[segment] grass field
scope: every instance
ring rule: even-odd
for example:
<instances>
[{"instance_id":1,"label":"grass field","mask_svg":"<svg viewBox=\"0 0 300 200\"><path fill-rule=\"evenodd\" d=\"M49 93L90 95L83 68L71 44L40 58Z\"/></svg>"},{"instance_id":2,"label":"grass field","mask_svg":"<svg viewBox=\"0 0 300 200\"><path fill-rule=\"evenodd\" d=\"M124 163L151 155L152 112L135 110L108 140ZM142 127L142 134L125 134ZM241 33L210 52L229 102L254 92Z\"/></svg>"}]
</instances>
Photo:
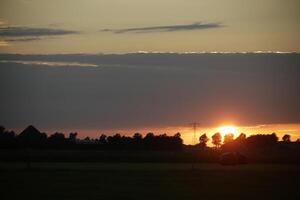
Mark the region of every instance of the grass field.
<instances>
[{"instance_id":1,"label":"grass field","mask_svg":"<svg viewBox=\"0 0 300 200\"><path fill-rule=\"evenodd\" d=\"M0 199L4 200L9 199L51 199L55 200L66 199L74 200L81 199L180 199L283 199L300 199L300 165L255 165L233 166L224 167L217 164L199 164L195 165L193 171L190 164L174 164L162 163L158 164L144 163L137 164L131 163L33 163L31 169L27 170L24 163L0 163Z\"/></svg>"}]
</instances>

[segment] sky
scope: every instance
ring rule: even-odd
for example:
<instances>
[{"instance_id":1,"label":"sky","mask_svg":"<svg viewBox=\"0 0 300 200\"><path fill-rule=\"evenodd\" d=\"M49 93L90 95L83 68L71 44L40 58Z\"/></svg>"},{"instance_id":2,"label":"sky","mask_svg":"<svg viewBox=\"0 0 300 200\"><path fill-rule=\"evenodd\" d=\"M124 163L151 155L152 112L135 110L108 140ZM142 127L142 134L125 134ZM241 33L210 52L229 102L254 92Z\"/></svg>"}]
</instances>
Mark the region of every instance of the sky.
<instances>
[{"instance_id":1,"label":"sky","mask_svg":"<svg viewBox=\"0 0 300 200\"><path fill-rule=\"evenodd\" d=\"M276 132L281 136L286 133L291 134L293 139L300 138L300 54L300 39L299 12L300 4L299 0L201 0L88 0L0 0L0 123L9 129L20 130L31 123L44 132L64 131L62 132L79 131L82 137L88 135L97 137L100 133L119 133L130 134L138 131L144 133L151 132L175 134L181 132L186 143L192 143L190 122L200 122L198 134L206 132L210 135L218 131L218 127L225 125L236 125L239 131L247 134Z\"/></svg>"},{"instance_id":2,"label":"sky","mask_svg":"<svg viewBox=\"0 0 300 200\"><path fill-rule=\"evenodd\" d=\"M300 52L299 0L226 0L222 1L216 0L151 0L88 0L0 0L0 24L2 28L0 38L0 52L25 53L124 53L142 51L181 52L212 52L271 51Z\"/></svg>"},{"instance_id":3,"label":"sky","mask_svg":"<svg viewBox=\"0 0 300 200\"><path fill-rule=\"evenodd\" d=\"M200 132L223 125L233 125L241 127L252 127L252 130L248 128L246 133L257 133L257 126L270 130L270 124L274 124L274 132L285 130L281 133L297 134L300 129L290 124L300 124L300 83L300 54L292 53L192 53L188 54L170 53L132 53L119 55L113 54L72 54L40 55L0 54L0 89L1 93L0 118L1 123L8 127L21 129L31 123L44 130L59 130L87 132L96 134L111 132L126 132L131 134L135 131L154 131L172 133L185 131L189 132L187 128L191 122L200 122ZM279 124L285 124L285 126L275 127Z\"/></svg>"}]
</instances>

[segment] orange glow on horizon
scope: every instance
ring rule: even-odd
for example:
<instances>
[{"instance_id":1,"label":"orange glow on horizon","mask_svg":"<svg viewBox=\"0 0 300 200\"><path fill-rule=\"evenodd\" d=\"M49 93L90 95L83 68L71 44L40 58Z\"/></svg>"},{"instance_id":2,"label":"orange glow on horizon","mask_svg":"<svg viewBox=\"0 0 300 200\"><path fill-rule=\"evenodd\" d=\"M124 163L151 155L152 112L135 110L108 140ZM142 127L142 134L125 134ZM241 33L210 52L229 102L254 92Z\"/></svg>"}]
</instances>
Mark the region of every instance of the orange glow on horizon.
<instances>
[{"instance_id":1,"label":"orange glow on horizon","mask_svg":"<svg viewBox=\"0 0 300 200\"><path fill-rule=\"evenodd\" d=\"M233 134L235 138L236 136L237 138L238 132L238 127L234 126L222 126L218 128L218 133L219 131L223 138L226 134Z\"/></svg>"},{"instance_id":2,"label":"orange glow on horizon","mask_svg":"<svg viewBox=\"0 0 300 200\"><path fill-rule=\"evenodd\" d=\"M122 135L132 136L134 133L138 132L145 136L148 132L152 132L155 134L161 134L165 133L168 135L173 135L180 131L184 144L194 144L193 129L189 126L180 126L160 127L130 128L108 129L95 129L75 128L77 127L61 129L57 128L49 129L44 129L38 126L37 127L41 132L45 132L49 135L55 132L60 132L65 133L66 137L71 132L78 132L78 138L84 138L88 136L92 138L98 138L101 134L112 135L116 133L120 133ZM197 127L196 136L196 143L202 134L206 133L210 140L208 143L209 146L213 146L211 143L211 136L217 132L223 132L219 130L222 127L235 127L232 131L231 128L224 130L231 130L229 132L234 132L234 138L238 137L240 133L244 133L248 136L255 134L272 134L274 131L279 138L279 141L285 133L291 135L292 142L300 138L300 123L297 124L262 124L246 126L244 125L235 126L231 124L228 124L220 126L203 126ZM8 127L8 129L17 131L15 133L20 133L23 129L23 127L18 129ZM220 134L224 137L223 133Z\"/></svg>"}]
</instances>

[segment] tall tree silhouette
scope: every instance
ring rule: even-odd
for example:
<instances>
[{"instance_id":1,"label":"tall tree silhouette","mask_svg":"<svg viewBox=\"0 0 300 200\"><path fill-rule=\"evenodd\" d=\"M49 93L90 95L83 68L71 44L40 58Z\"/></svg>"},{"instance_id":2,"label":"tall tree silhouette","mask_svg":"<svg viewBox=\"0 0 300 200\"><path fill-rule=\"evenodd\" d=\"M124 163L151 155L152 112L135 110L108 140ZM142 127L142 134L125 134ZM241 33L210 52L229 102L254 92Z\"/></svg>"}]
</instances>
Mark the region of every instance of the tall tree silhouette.
<instances>
[{"instance_id":1,"label":"tall tree silhouette","mask_svg":"<svg viewBox=\"0 0 300 200\"><path fill-rule=\"evenodd\" d=\"M73 133L72 132L69 134L69 138L68 138L70 142L75 143L77 139L77 134L78 136L77 132Z\"/></svg>"},{"instance_id":2,"label":"tall tree silhouette","mask_svg":"<svg viewBox=\"0 0 300 200\"><path fill-rule=\"evenodd\" d=\"M101 134L99 138L99 143L102 145L106 145L107 143L107 136L103 134Z\"/></svg>"},{"instance_id":3,"label":"tall tree silhouette","mask_svg":"<svg viewBox=\"0 0 300 200\"><path fill-rule=\"evenodd\" d=\"M208 143L209 139L206 134L205 132L204 134L202 134L199 138L199 143L201 147L206 147L207 145L207 141Z\"/></svg>"},{"instance_id":4,"label":"tall tree silhouette","mask_svg":"<svg viewBox=\"0 0 300 200\"><path fill-rule=\"evenodd\" d=\"M246 140L246 134L242 133L234 140L241 142L242 142Z\"/></svg>"},{"instance_id":5,"label":"tall tree silhouette","mask_svg":"<svg viewBox=\"0 0 300 200\"><path fill-rule=\"evenodd\" d=\"M286 142L291 142L291 136L289 134L285 134L282 138L283 141Z\"/></svg>"},{"instance_id":6,"label":"tall tree silhouette","mask_svg":"<svg viewBox=\"0 0 300 200\"><path fill-rule=\"evenodd\" d=\"M216 133L210 138L212 138L212 142L217 148L220 147L220 146L222 142L222 137L220 133Z\"/></svg>"},{"instance_id":7,"label":"tall tree silhouette","mask_svg":"<svg viewBox=\"0 0 300 200\"><path fill-rule=\"evenodd\" d=\"M212 137L212 142L217 148L220 147L222 141L222 137L220 133L218 132L219 133L215 133Z\"/></svg>"}]
</instances>

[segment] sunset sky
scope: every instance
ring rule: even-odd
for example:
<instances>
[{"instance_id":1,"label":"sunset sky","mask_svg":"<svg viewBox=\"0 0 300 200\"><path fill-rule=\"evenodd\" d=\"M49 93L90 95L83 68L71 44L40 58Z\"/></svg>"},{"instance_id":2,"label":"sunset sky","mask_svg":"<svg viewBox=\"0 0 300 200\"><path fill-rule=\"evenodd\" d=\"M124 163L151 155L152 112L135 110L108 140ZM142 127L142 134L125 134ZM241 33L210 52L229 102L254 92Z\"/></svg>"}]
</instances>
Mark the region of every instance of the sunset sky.
<instances>
[{"instance_id":1,"label":"sunset sky","mask_svg":"<svg viewBox=\"0 0 300 200\"><path fill-rule=\"evenodd\" d=\"M300 52L300 41L299 12L300 4L298 0L209 0L124 0L68 0L0 0L0 25L7 28L6 33L1 29L1 52L38 53L124 53L140 51L170 51L174 52L207 51L228 51L232 52L251 51L282 51L286 52L295 51ZM131 28L131 31L115 32L119 30L126 30ZM172 26L173 29L162 28ZM148 29L154 27L162 27L155 29ZM202 23L198 27L195 23ZM56 34L53 30L59 30Z\"/></svg>"},{"instance_id":2,"label":"sunset sky","mask_svg":"<svg viewBox=\"0 0 300 200\"><path fill-rule=\"evenodd\" d=\"M205 133L211 134L218 131L218 127L228 125L236 126L239 131L247 134L276 132L280 136L286 133L292 134L292 140L300 138L300 25L299 0L170 0L51 0L0 0L0 124L10 129L19 130L32 123L45 132L62 131L77 131L83 136L89 135L95 137L102 133L116 133L132 134L137 131L145 133L150 132L174 134L181 131L186 144L192 142L192 130L188 123L200 122L198 134Z\"/></svg>"}]
</instances>

